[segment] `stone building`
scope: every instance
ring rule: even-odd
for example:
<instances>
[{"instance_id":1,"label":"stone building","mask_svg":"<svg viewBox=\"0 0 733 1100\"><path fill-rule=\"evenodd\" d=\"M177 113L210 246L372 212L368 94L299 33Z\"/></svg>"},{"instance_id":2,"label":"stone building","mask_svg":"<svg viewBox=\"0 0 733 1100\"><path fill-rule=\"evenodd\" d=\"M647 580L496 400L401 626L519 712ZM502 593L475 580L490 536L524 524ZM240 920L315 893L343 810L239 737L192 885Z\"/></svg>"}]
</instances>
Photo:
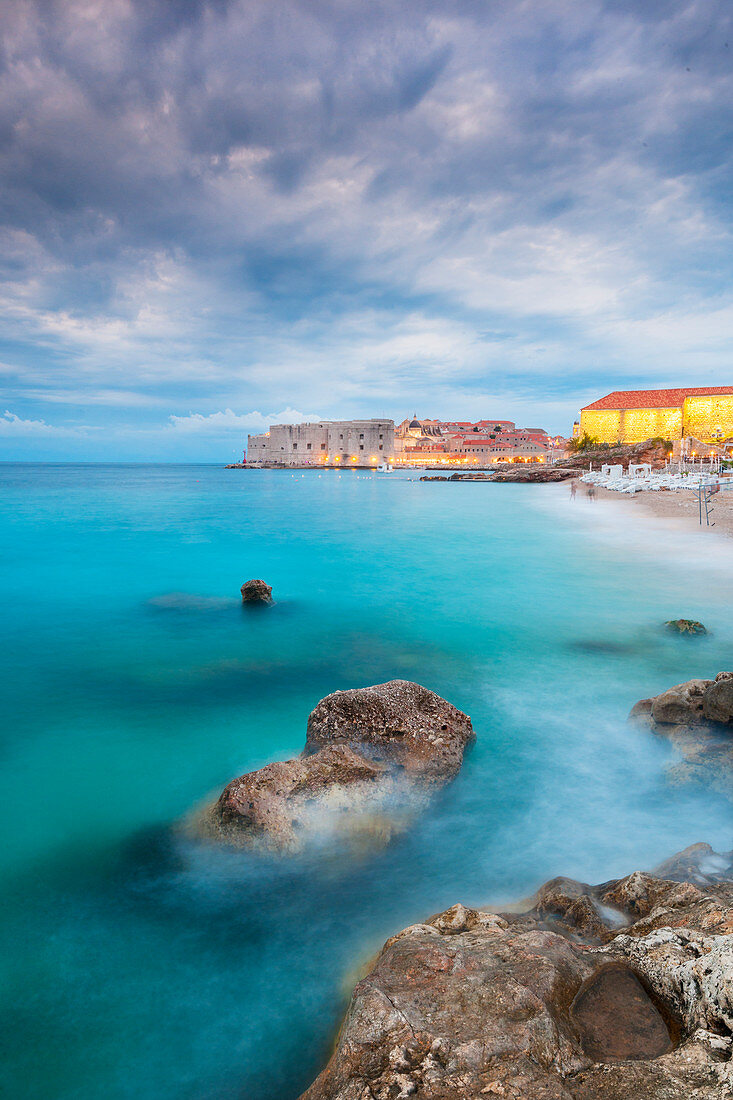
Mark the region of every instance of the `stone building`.
<instances>
[{"instance_id":1,"label":"stone building","mask_svg":"<svg viewBox=\"0 0 733 1100\"><path fill-rule=\"evenodd\" d=\"M580 420L580 434L586 433L602 442L635 443L658 437L675 442L690 436L709 444L725 441L733 435L733 387L700 387L657 390L615 391L582 409Z\"/></svg>"},{"instance_id":2,"label":"stone building","mask_svg":"<svg viewBox=\"0 0 733 1100\"><path fill-rule=\"evenodd\" d=\"M395 463L400 466L425 467L452 465L461 466L467 463L485 465L506 461L548 461L552 442L543 428L517 428L514 422L506 420L454 421L420 420L415 417L404 421L396 428L395 451Z\"/></svg>"},{"instance_id":3,"label":"stone building","mask_svg":"<svg viewBox=\"0 0 733 1100\"><path fill-rule=\"evenodd\" d=\"M471 435L456 438L453 447L455 453L476 457L486 464L507 461L523 460L528 461L547 461L549 443L526 435L515 439L520 433L507 433L508 437L502 438L491 435Z\"/></svg>"},{"instance_id":4,"label":"stone building","mask_svg":"<svg viewBox=\"0 0 733 1100\"><path fill-rule=\"evenodd\" d=\"M296 424L272 425L267 433L248 436L247 464L299 467L303 466L374 467L383 462L394 460L395 430L394 421L387 419L370 419Z\"/></svg>"}]
</instances>

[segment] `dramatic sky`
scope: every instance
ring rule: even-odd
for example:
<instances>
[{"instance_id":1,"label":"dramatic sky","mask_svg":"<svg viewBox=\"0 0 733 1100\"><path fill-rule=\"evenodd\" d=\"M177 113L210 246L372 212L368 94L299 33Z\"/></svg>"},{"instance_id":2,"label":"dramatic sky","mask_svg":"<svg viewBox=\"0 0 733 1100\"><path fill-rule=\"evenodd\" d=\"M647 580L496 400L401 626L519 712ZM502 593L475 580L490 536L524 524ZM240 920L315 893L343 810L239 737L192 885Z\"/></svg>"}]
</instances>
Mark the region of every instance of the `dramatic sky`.
<instances>
[{"instance_id":1,"label":"dramatic sky","mask_svg":"<svg viewBox=\"0 0 733 1100\"><path fill-rule=\"evenodd\" d=\"M0 313L0 458L230 459L269 420L356 416L500 417L567 433L579 407L612 388L733 383L733 77L733 7L728 0L21 0L4 0L0 27Z\"/></svg>"}]
</instances>

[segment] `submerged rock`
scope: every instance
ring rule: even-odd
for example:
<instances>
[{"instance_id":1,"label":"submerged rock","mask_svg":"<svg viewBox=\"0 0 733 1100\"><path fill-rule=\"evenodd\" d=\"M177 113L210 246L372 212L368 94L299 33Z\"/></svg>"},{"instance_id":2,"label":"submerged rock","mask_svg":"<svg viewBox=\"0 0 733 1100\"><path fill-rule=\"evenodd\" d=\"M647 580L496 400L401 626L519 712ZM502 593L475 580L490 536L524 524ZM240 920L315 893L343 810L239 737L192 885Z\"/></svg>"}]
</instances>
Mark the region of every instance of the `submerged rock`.
<instances>
[{"instance_id":1,"label":"submerged rock","mask_svg":"<svg viewBox=\"0 0 733 1100\"><path fill-rule=\"evenodd\" d=\"M243 603L268 603L272 602L272 587L266 584L265 580L257 579L250 579L241 586L241 594Z\"/></svg>"},{"instance_id":2,"label":"submerged rock","mask_svg":"<svg viewBox=\"0 0 733 1100\"><path fill-rule=\"evenodd\" d=\"M642 1100L719 1100L733 1095L733 1074L730 1061L733 1020L733 884L716 882L702 894L695 886L639 873L595 887L561 878L544 885L526 914L498 914L457 905L390 938L369 974L357 984L332 1059L301 1100L485 1100ZM582 900L603 935L581 943L573 913ZM552 927L546 920L550 900L556 909Z\"/></svg>"},{"instance_id":3,"label":"submerged rock","mask_svg":"<svg viewBox=\"0 0 733 1100\"><path fill-rule=\"evenodd\" d=\"M302 755L294 759L271 764L231 781L216 802L195 818L193 827L200 835L280 852L293 852L318 842L345 841L351 846L385 844L395 832L403 829L426 802L430 791L454 778L460 768L466 746L475 738L470 718L435 693L415 683L398 680L375 686L332 693L319 703L308 718L306 745Z\"/></svg>"},{"instance_id":4,"label":"submerged rock","mask_svg":"<svg viewBox=\"0 0 733 1100\"><path fill-rule=\"evenodd\" d=\"M668 620L665 624L668 629L678 634L697 635L703 635L709 633L704 625L698 621L687 619Z\"/></svg>"},{"instance_id":5,"label":"submerged rock","mask_svg":"<svg viewBox=\"0 0 733 1100\"><path fill-rule=\"evenodd\" d=\"M682 759L672 770L673 777L681 781L691 780L718 789L729 797L733 794L733 672L720 672L714 680L696 679L677 685L655 697L639 701L631 710L628 718L669 739L680 752Z\"/></svg>"}]
</instances>

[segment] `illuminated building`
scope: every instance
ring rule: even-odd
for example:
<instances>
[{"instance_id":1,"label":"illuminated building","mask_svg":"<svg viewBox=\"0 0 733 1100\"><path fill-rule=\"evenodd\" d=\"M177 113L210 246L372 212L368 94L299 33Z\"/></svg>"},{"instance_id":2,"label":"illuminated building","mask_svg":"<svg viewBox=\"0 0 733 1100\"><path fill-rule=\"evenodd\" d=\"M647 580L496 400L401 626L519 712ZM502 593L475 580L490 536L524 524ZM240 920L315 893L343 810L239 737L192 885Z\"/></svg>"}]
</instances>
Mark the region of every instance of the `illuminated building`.
<instances>
[{"instance_id":1,"label":"illuminated building","mask_svg":"<svg viewBox=\"0 0 733 1100\"><path fill-rule=\"evenodd\" d=\"M272 425L267 433L249 436L247 446L247 463L256 465L301 467L305 466L351 468L375 467L382 463L392 461L394 454L394 421L386 419L358 420Z\"/></svg>"},{"instance_id":2,"label":"illuminated building","mask_svg":"<svg viewBox=\"0 0 733 1100\"><path fill-rule=\"evenodd\" d=\"M609 443L617 442L634 443L654 438L660 438L674 442L687 437L694 437L708 444L721 443L733 436L733 387L709 387L654 390L616 391L581 409L580 434L586 433L600 442Z\"/></svg>"},{"instance_id":3,"label":"illuminated building","mask_svg":"<svg viewBox=\"0 0 733 1100\"><path fill-rule=\"evenodd\" d=\"M452 421L418 420L416 415L411 419L406 419L397 426L395 436L395 463L400 466L427 467L477 465L490 465L498 462L535 461L548 461L548 451L555 445L542 428L518 428L509 420Z\"/></svg>"}]
</instances>

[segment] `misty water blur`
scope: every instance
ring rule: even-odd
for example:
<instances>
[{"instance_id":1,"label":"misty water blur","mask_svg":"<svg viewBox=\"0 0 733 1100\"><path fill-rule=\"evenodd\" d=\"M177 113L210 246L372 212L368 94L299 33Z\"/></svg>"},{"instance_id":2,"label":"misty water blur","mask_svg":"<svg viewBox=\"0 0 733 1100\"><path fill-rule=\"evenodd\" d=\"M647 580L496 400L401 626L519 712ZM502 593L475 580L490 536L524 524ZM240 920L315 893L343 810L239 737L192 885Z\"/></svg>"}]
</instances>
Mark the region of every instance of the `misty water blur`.
<instances>
[{"instance_id":1,"label":"misty water blur","mask_svg":"<svg viewBox=\"0 0 733 1100\"><path fill-rule=\"evenodd\" d=\"M730 849L733 810L718 796L668 784L669 745L624 723L634 701L692 676L710 676L731 664L733 584L725 568L728 544L691 528L645 522L621 503L570 501L567 487L421 483L402 475L228 471L208 467L4 466L2 491L5 702L0 789L5 841L2 853L5 1035L4 1092L15 1097L294 1100L323 1064L357 972L393 931L457 901L472 904L516 900L559 873L594 882L654 864L695 840ZM346 859L324 849L285 861L194 843L171 827L237 774L301 751L308 712L327 692L398 677L418 680L471 714L478 738L457 781L441 792L412 828L383 849ZM273 584L276 605L254 616L241 608L238 586L251 576ZM698 618L713 631L705 638L677 638L660 628L665 619Z\"/></svg>"}]
</instances>

